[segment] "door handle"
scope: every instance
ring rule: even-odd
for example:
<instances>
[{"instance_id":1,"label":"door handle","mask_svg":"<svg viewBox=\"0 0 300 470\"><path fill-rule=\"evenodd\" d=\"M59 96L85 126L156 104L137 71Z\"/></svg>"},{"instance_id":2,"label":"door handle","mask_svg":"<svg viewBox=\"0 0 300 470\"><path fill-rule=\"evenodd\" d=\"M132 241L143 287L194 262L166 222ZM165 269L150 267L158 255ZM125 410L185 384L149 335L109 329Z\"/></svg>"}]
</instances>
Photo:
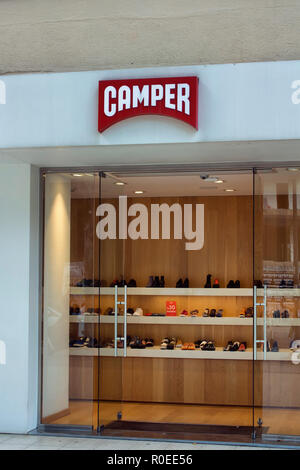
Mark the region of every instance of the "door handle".
<instances>
[{"instance_id":1,"label":"door handle","mask_svg":"<svg viewBox=\"0 0 300 470\"><path fill-rule=\"evenodd\" d=\"M263 349L263 359L266 360L267 358L267 287L268 286L264 285L264 300L262 303L258 303L257 300L257 288L258 287L254 286L254 333L253 337L254 341L254 360L258 359L257 358L257 343L263 343L264 348ZM264 307L263 312L263 339L258 341L257 336L257 306L262 306Z\"/></svg>"},{"instance_id":2,"label":"door handle","mask_svg":"<svg viewBox=\"0 0 300 470\"><path fill-rule=\"evenodd\" d=\"M115 299L114 318L114 356L117 357L117 345L118 327L118 287L119 286L115 285Z\"/></svg>"}]
</instances>

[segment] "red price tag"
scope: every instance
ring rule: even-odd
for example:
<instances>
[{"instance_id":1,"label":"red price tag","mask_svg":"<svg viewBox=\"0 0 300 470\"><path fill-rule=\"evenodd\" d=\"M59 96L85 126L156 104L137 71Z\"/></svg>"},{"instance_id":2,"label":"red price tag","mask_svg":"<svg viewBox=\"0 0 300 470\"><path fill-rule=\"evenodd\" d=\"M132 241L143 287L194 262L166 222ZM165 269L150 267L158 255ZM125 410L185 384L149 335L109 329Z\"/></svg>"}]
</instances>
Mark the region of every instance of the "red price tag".
<instances>
[{"instance_id":1,"label":"red price tag","mask_svg":"<svg viewBox=\"0 0 300 470\"><path fill-rule=\"evenodd\" d=\"M166 301L166 316L175 316L177 315L176 302L177 301Z\"/></svg>"}]
</instances>

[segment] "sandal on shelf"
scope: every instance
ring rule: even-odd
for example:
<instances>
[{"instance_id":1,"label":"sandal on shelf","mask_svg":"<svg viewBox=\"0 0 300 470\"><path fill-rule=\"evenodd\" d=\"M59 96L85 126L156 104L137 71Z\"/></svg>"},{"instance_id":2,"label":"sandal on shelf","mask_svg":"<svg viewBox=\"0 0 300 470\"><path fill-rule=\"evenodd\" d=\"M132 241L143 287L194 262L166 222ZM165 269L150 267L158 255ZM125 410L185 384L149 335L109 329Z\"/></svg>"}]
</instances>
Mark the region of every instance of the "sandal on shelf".
<instances>
[{"instance_id":1,"label":"sandal on shelf","mask_svg":"<svg viewBox=\"0 0 300 470\"><path fill-rule=\"evenodd\" d=\"M187 310L183 310L180 315L181 317L185 317L188 316L188 311Z\"/></svg>"},{"instance_id":2,"label":"sandal on shelf","mask_svg":"<svg viewBox=\"0 0 300 470\"><path fill-rule=\"evenodd\" d=\"M199 313L199 310L195 309L191 311L190 314L192 317L197 317Z\"/></svg>"},{"instance_id":3,"label":"sandal on shelf","mask_svg":"<svg viewBox=\"0 0 300 470\"><path fill-rule=\"evenodd\" d=\"M193 343L188 343L188 350L195 350L195 344Z\"/></svg>"},{"instance_id":4,"label":"sandal on shelf","mask_svg":"<svg viewBox=\"0 0 300 470\"><path fill-rule=\"evenodd\" d=\"M188 350L189 348L189 343L184 343L182 347L182 350Z\"/></svg>"}]
</instances>

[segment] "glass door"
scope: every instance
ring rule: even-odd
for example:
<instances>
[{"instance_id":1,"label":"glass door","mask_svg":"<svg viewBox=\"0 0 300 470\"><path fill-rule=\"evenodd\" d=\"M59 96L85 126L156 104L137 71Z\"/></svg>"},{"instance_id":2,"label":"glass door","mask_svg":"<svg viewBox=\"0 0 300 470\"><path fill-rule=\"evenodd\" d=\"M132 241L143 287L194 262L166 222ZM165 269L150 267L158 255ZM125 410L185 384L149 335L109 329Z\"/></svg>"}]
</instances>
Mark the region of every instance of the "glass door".
<instances>
[{"instance_id":1,"label":"glass door","mask_svg":"<svg viewBox=\"0 0 300 470\"><path fill-rule=\"evenodd\" d=\"M263 438L273 439L282 436L294 439L300 435L300 296L299 272L300 235L300 168L275 168L265 171L257 171L255 175L254 270L254 346L254 424L259 426Z\"/></svg>"},{"instance_id":2,"label":"glass door","mask_svg":"<svg viewBox=\"0 0 300 470\"><path fill-rule=\"evenodd\" d=\"M99 200L99 173L77 173L47 173L43 174L44 198L43 286L42 379L42 396L41 423L45 425L79 427L85 430L97 429L98 389L98 326L100 309L99 300L99 241L96 236L96 210Z\"/></svg>"},{"instance_id":3,"label":"glass door","mask_svg":"<svg viewBox=\"0 0 300 470\"><path fill-rule=\"evenodd\" d=\"M127 229L126 206L126 198L124 198L124 184L122 180L108 173L100 175L100 197L99 204L96 210L97 224L96 231L100 244L99 260L100 270L100 302L101 314L99 318L100 338L98 379L99 387L98 422L99 433L105 433L108 426L111 431L118 428L123 416L123 358L126 354L127 340L126 324L127 318L127 281L124 275L125 238Z\"/></svg>"}]
</instances>

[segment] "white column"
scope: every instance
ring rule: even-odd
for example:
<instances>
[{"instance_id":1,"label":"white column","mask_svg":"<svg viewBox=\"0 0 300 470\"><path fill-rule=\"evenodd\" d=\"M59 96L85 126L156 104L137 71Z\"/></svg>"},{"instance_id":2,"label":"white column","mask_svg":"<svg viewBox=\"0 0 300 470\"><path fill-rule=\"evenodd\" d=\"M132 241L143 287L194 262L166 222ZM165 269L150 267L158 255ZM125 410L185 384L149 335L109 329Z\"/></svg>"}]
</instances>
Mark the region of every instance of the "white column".
<instances>
[{"instance_id":1,"label":"white column","mask_svg":"<svg viewBox=\"0 0 300 470\"><path fill-rule=\"evenodd\" d=\"M63 414L68 410L69 404L69 306L70 262L70 181L66 176L52 174L46 176L45 185L45 232L44 255L44 316L43 333L43 396L42 401L43 405L42 416L49 419L55 415Z\"/></svg>"},{"instance_id":2,"label":"white column","mask_svg":"<svg viewBox=\"0 0 300 470\"><path fill-rule=\"evenodd\" d=\"M0 329L0 432L15 433L24 433L36 427L37 423L38 369L38 286L39 190L39 173L38 169L27 164L0 164L0 218L1 222L0 233L0 298L1 302Z\"/></svg>"}]
</instances>

